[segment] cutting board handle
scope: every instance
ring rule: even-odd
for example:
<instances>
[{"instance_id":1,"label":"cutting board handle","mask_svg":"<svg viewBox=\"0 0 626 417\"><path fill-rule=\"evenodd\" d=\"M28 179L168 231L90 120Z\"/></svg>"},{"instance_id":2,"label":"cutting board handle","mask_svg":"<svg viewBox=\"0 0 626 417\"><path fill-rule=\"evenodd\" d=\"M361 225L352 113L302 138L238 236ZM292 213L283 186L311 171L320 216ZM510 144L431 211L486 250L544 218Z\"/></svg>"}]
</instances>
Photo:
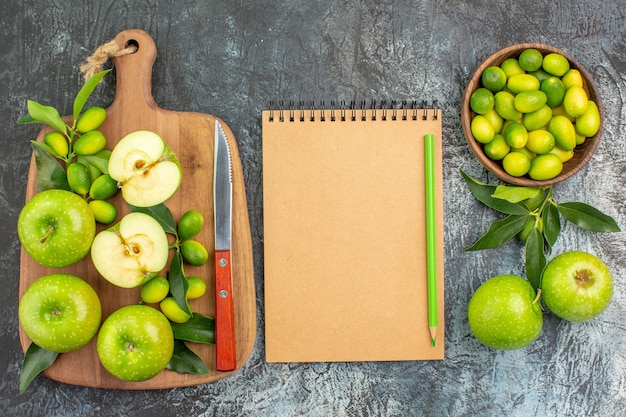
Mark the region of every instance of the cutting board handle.
<instances>
[{"instance_id":1,"label":"cutting board handle","mask_svg":"<svg viewBox=\"0 0 626 417\"><path fill-rule=\"evenodd\" d=\"M152 95L152 67L157 55L156 43L148 33L140 29L130 29L120 32L114 39L122 49L134 44L139 49L134 53L112 58L116 73L116 93L113 102L107 112L114 114L130 111L134 112L155 111L158 107Z\"/></svg>"}]
</instances>

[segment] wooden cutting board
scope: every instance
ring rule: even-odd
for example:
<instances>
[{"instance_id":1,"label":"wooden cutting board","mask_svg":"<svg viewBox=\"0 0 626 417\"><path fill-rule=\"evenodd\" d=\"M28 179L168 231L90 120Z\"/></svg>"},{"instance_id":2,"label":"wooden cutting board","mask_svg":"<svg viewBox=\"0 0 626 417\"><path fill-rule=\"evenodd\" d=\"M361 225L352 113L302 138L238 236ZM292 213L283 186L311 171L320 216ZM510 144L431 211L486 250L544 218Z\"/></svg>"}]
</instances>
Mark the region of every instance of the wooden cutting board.
<instances>
[{"instance_id":1,"label":"wooden cutting board","mask_svg":"<svg viewBox=\"0 0 626 417\"><path fill-rule=\"evenodd\" d=\"M213 298L214 276L212 255L214 246L213 203L213 158L215 117L207 114L169 111L161 108L155 103L151 93L152 66L156 57L156 46L152 38L143 30L126 30L117 35L115 39L121 49L132 43L139 46L135 53L112 59L115 68L116 86L115 98L108 109L106 121L100 130L107 136L107 148L111 149L125 135L136 130L151 130L161 135L172 148L180 160L183 172L183 179L179 190L166 203L176 220L187 210L196 209L204 215L205 225L197 239L205 245L211 255L206 265L199 267L185 266L186 276L197 275L207 280L207 294L199 299L190 301L193 310L214 317L214 302ZM232 155L233 167L233 271L237 352L237 370L222 374L215 370L215 345L188 344L204 360L209 370L208 375L185 375L165 370L152 379L144 382L125 382L114 377L103 368L97 356L95 339L88 345L76 351L59 355L55 363L43 373L51 379L71 384L104 388L131 389L157 389L209 383L231 375L244 365L252 351L256 334L256 311L252 246L243 175L235 138L225 122L220 121L225 128ZM46 268L38 264L21 249L20 297L31 282L47 274L60 272L74 274L82 278L94 287L100 296L103 310L103 319L122 306L136 303L140 300L139 289L126 289L115 287L99 276L88 256L77 264L61 269ZM26 194L26 201L36 194L36 166L33 158L30 166ZM129 211L119 192L112 200L120 212L117 221ZM24 352L30 343L20 327L20 339ZM48 128L42 130L37 139L41 141ZM98 230L105 228L99 224Z\"/></svg>"}]
</instances>

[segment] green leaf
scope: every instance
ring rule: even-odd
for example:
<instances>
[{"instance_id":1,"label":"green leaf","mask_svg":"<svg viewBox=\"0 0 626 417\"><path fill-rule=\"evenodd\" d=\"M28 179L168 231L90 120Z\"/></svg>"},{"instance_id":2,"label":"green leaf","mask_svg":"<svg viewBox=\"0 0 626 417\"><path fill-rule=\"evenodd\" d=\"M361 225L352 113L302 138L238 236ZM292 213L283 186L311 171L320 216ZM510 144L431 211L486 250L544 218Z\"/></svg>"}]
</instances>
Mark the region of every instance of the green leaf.
<instances>
[{"instance_id":1,"label":"green leaf","mask_svg":"<svg viewBox=\"0 0 626 417\"><path fill-rule=\"evenodd\" d=\"M25 118L20 118L20 123L43 124L47 124L65 135L67 132L67 125L63 121L58 111L54 107L43 105L32 100L27 100L27 106L30 117L27 122L21 122Z\"/></svg>"},{"instance_id":2,"label":"green leaf","mask_svg":"<svg viewBox=\"0 0 626 417\"><path fill-rule=\"evenodd\" d=\"M537 228L533 228L528 237L526 242L525 253L525 261L526 275L530 283L535 290L541 287L541 276L546 264L546 259L544 251L544 246L543 235Z\"/></svg>"},{"instance_id":3,"label":"green leaf","mask_svg":"<svg viewBox=\"0 0 626 417\"><path fill-rule=\"evenodd\" d=\"M19 393L24 393L27 388L35 377L54 363L59 353L48 350L40 347L34 343L31 342L26 352L20 373Z\"/></svg>"},{"instance_id":4,"label":"green leaf","mask_svg":"<svg viewBox=\"0 0 626 417\"><path fill-rule=\"evenodd\" d=\"M526 215L520 216L510 215L503 219L492 223L491 224L487 232L482 236L472 245L464 250L471 251L495 248L503 244L521 231L531 215Z\"/></svg>"},{"instance_id":5,"label":"green leaf","mask_svg":"<svg viewBox=\"0 0 626 417\"><path fill-rule=\"evenodd\" d=\"M134 212L141 212L147 214L151 216L160 223L166 233L177 235L176 223L172 214L168 207L162 203L156 206L148 207L138 207L129 205L130 210Z\"/></svg>"},{"instance_id":6,"label":"green leaf","mask_svg":"<svg viewBox=\"0 0 626 417\"><path fill-rule=\"evenodd\" d=\"M32 140L31 145L34 153L37 170L36 182L37 188L39 192L50 189L61 189L71 191L71 189L68 183L66 171L56 158L49 153L45 144Z\"/></svg>"},{"instance_id":7,"label":"green leaf","mask_svg":"<svg viewBox=\"0 0 626 417\"><path fill-rule=\"evenodd\" d=\"M529 187L507 186L508 185L498 185L496 189L492 196L492 197L505 200L511 203L516 203L521 202L525 200L532 199L538 196L543 191L539 188Z\"/></svg>"},{"instance_id":8,"label":"green leaf","mask_svg":"<svg viewBox=\"0 0 626 417\"><path fill-rule=\"evenodd\" d=\"M559 212L554 204L548 204L543 210L541 215L543 223L543 235L546 243L551 252L551 249L555 243L560 233L561 227L560 220L560 216Z\"/></svg>"},{"instance_id":9,"label":"green leaf","mask_svg":"<svg viewBox=\"0 0 626 417\"><path fill-rule=\"evenodd\" d=\"M106 74L110 72L113 69L109 69L95 74L86 81L81 88L77 94L74 101L73 106L73 118L75 122L77 120L85 105L88 99L95 89L98 84Z\"/></svg>"},{"instance_id":10,"label":"green leaf","mask_svg":"<svg viewBox=\"0 0 626 417\"><path fill-rule=\"evenodd\" d=\"M83 164L92 166L96 169L103 174L108 174L108 164L109 158L107 157L101 156L95 155L80 155L77 157L77 161Z\"/></svg>"},{"instance_id":11,"label":"green leaf","mask_svg":"<svg viewBox=\"0 0 626 417\"><path fill-rule=\"evenodd\" d=\"M176 300L178 305L186 312L191 315L193 314L187 299L187 291L189 284L183 270L183 258L181 252L177 250L172 259L168 274L168 278L170 285L170 291L172 295Z\"/></svg>"},{"instance_id":12,"label":"green leaf","mask_svg":"<svg viewBox=\"0 0 626 417\"><path fill-rule=\"evenodd\" d=\"M194 312L191 318L186 323L176 323L172 322L171 326L174 333L174 338L198 343L215 344L214 318Z\"/></svg>"},{"instance_id":13,"label":"green leaf","mask_svg":"<svg viewBox=\"0 0 626 417\"><path fill-rule=\"evenodd\" d=\"M521 204L511 203L505 200L493 197L497 187L493 185L484 184L468 175L461 170L460 172L474 197L489 207L502 213L514 215L523 215L528 214L529 210Z\"/></svg>"},{"instance_id":14,"label":"green leaf","mask_svg":"<svg viewBox=\"0 0 626 417\"><path fill-rule=\"evenodd\" d=\"M597 232L619 232L620 228L612 217L606 215L597 209L584 203L578 202L567 202L569 203L556 204L556 207L560 214L567 220L586 230Z\"/></svg>"},{"instance_id":15,"label":"green leaf","mask_svg":"<svg viewBox=\"0 0 626 417\"><path fill-rule=\"evenodd\" d=\"M201 358L190 349L187 346L183 341L174 339L174 352L167 366L167 369L182 374L208 374L209 372L207 367Z\"/></svg>"}]
</instances>

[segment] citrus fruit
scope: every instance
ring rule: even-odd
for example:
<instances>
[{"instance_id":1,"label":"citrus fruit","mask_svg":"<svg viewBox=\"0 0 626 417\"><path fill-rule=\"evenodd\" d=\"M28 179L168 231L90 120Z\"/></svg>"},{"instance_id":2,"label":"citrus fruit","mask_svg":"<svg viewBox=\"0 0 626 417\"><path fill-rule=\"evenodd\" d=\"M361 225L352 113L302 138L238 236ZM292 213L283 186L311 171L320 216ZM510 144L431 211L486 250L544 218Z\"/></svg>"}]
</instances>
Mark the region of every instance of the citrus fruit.
<instances>
[{"instance_id":1,"label":"citrus fruit","mask_svg":"<svg viewBox=\"0 0 626 417\"><path fill-rule=\"evenodd\" d=\"M203 215L199 211L195 210L189 210L183 214L179 220L177 228L178 234L179 239L182 241L190 239L194 237L199 233L203 226L204 222Z\"/></svg>"},{"instance_id":2,"label":"citrus fruit","mask_svg":"<svg viewBox=\"0 0 626 417\"><path fill-rule=\"evenodd\" d=\"M495 160L500 160L509 153L510 149L510 145L507 143L502 134L495 134L494 139L490 142L484 145L484 152L490 159Z\"/></svg>"},{"instance_id":3,"label":"citrus fruit","mask_svg":"<svg viewBox=\"0 0 626 417\"><path fill-rule=\"evenodd\" d=\"M545 153L547 154L539 155L531 161L530 168L528 172L529 175L532 179L542 181L554 178L561 173L563 166L561 159L557 155L550 153Z\"/></svg>"},{"instance_id":4,"label":"citrus fruit","mask_svg":"<svg viewBox=\"0 0 626 417\"><path fill-rule=\"evenodd\" d=\"M550 76L541 82L540 90L546 94L547 100L547 104L551 107L556 107L561 105L565 94L566 89L564 84L559 78L554 76Z\"/></svg>"},{"instance_id":5,"label":"citrus fruit","mask_svg":"<svg viewBox=\"0 0 626 417\"><path fill-rule=\"evenodd\" d=\"M88 203L93 212L96 221L102 224L109 224L113 222L117 217L118 212L115 206L109 202L104 200L93 200Z\"/></svg>"},{"instance_id":6,"label":"citrus fruit","mask_svg":"<svg viewBox=\"0 0 626 417\"><path fill-rule=\"evenodd\" d=\"M117 193L118 189L117 181L115 180L107 174L104 174L97 177L93 182L90 187L89 194L92 199L99 200L105 200L111 197Z\"/></svg>"},{"instance_id":7,"label":"citrus fruit","mask_svg":"<svg viewBox=\"0 0 626 417\"><path fill-rule=\"evenodd\" d=\"M481 115L477 115L473 117L470 126L472 134L477 141L484 144L489 143L493 139L495 132L491 124L488 119Z\"/></svg>"},{"instance_id":8,"label":"citrus fruit","mask_svg":"<svg viewBox=\"0 0 626 417\"><path fill-rule=\"evenodd\" d=\"M577 86L573 86L566 90L565 95L563 101L564 108L566 113L572 117L578 117L582 115L586 112L588 104L588 97L585 91L582 87Z\"/></svg>"},{"instance_id":9,"label":"citrus fruit","mask_svg":"<svg viewBox=\"0 0 626 417\"><path fill-rule=\"evenodd\" d=\"M76 193L80 195L85 195L89 192L91 184L91 177L88 170L86 166L79 162L75 162L70 164L67 168L67 179L71 189Z\"/></svg>"},{"instance_id":10,"label":"citrus fruit","mask_svg":"<svg viewBox=\"0 0 626 417\"><path fill-rule=\"evenodd\" d=\"M537 70L528 73L536 77L540 82L540 83L551 76L551 75L546 72L541 68Z\"/></svg>"},{"instance_id":11,"label":"citrus fruit","mask_svg":"<svg viewBox=\"0 0 626 417\"><path fill-rule=\"evenodd\" d=\"M572 68L565 73L561 79L566 89L574 85L581 87L585 86L584 85L582 76L579 70Z\"/></svg>"},{"instance_id":12,"label":"citrus fruit","mask_svg":"<svg viewBox=\"0 0 626 417\"><path fill-rule=\"evenodd\" d=\"M550 107L545 105L538 109L538 110L525 114L523 119L523 123L527 130L536 130L542 128L546 126L552 116L552 111Z\"/></svg>"},{"instance_id":13,"label":"citrus fruit","mask_svg":"<svg viewBox=\"0 0 626 417\"><path fill-rule=\"evenodd\" d=\"M528 91L539 90L540 86L539 80L534 76L530 74L522 73L524 74L517 74L510 76L507 80L507 88L513 93L517 94L523 91Z\"/></svg>"},{"instance_id":14,"label":"citrus fruit","mask_svg":"<svg viewBox=\"0 0 626 417\"><path fill-rule=\"evenodd\" d=\"M52 131L45 134L44 139L44 143L48 145L54 152L57 156L62 157L66 157L69 151L69 147L67 138L61 133L57 131Z\"/></svg>"},{"instance_id":15,"label":"citrus fruit","mask_svg":"<svg viewBox=\"0 0 626 417\"><path fill-rule=\"evenodd\" d=\"M174 298L170 296L171 297L167 297L160 302L159 306L163 314L171 321L177 323L184 323L188 321L191 317L187 312L182 309Z\"/></svg>"},{"instance_id":16,"label":"citrus fruit","mask_svg":"<svg viewBox=\"0 0 626 417\"><path fill-rule=\"evenodd\" d=\"M531 164L529 157L525 153L516 151L512 151L503 158L502 163L504 170L510 175L516 177L520 177L524 175L529 171Z\"/></svg>"},{"instance_id":17,"label":"citrus fruit","mask_svg":"<svg viewBox=\"0 0 626 417\"><path fill-rule=\"evenodd\" d=\"M74 144L74 150L77 155L93 155L104 149L106 145L106 138L100 131L96 130L92 130L84 134L78 138Z\"/></svg>"},{"instance_id":18,"label":"citrus fruit","mask_svg":"<svg viewBox=\"0 0 626 417\"><path fill-rule=\"evenodd\" d=\"M543 92L539 90L533 90L529 91L523 91L517 94L514 99L514 105L517 110L523 113L529 113L537 110L545 105L547 101L547 95Z\"/></svg>"},{"instance_id":19,"label":"citrus fruit","mask_svg":"<svg viewBox=\"0 0 626 417\"><path fill-rule=\"evenodd\" d=\"M526 128L521 123L513 122L508 124L504 131L503 135L505 140L511 147L516 148L522 148L525 146L528 139L528 132Z\"/></svg>"},{"instance_id":20,"label":"citrus fruit","mask_svg":"<svg viewBox=\"0 0 626 417\"><path fill-rule=\"evenodd\" d=\"M79 132L84 133L97 129L102 125L106 118L106 111L103 107L93 106L89 108L81 115L76 124L76 128Z\"/></svg>"},{"instance_id":21,"label":"citrus fruit","mask_svg":"<svg viewBox=\"0 0 626 417\"><path fill-rule=\"evenodd\" d=\"M526 148L535 153L540 154L544 154L550 152L554 148L555 144L555 138L550 132L545 130L539 129L539 130L528 131L528 139L526 144Z\"/></svg>"},{"instance_id":22,"label":"citrus fruit","mask_svg":"<svg viewBox=\"0 0 626 417\"><path fill-rule=\"evenodd\" d=\"M541 68L543 60L543 56L541 52L536 49L532 48L528 48L521 52L518 58L519 64L522 69L528 72L536 71Z\"/></svg>"},{"instance_id":23,"label":"citrus fruit","mask_svg":"<svg viewBox=\"0 0 626 417\"><path fill-rule=\"evenodd\" d=\"M478 114L483 114L487 112L493 108L494 104L494 97L492 92L486 88L482 87L475 90L470 97L470 106L473 111Z\"/></svg>"},{"instance_id":24,"label":"citrus fruit","mask_svg":"<svg viewBox=\"0 0 626 417\"><path fill-rule=\"evenodd\" d=\"M142 286L140 294L142 301L149 304L159 303L168 296L169 290L169 281L165 278L161 276L156 276Z\"/></svg>"},{"instance_id":25,"label":"citrus fruit","mask_svg":"<svg viewBox=\"0 0 626 417\"><path fill-rule=\"evenodd\" d=\"M496 110L501 117L506 120L517 121L521 119L522 113L517 110L514 105L514 100L515 96L511 93L507 91L500 91L494 95L495 102L494 105Z\"/></svg>"},{"instance_id":26,"label":"citrus fruit","mask_svg":"<svg viewBox=\"0 0 626 417\"><path fill-rule=\"evenodd\" d=\"M550 152L551 153L557 155L561 161L562 163L566 162L572 158L574 154L574 151L572 150L567 151L562 149L558 146L555 146Z\"/></svg>"},{"instance_id":27,"label":"citrus fruit","mask_svg":"<svg viewBox=\"0 0 626 417\"><path fill-rule=\"evenodd\" d=\"M514 75L519 74L524 74L525 72L521 67L517 59L513 58L508 58L503 61L500 65L501 68L504 72L507 78L507 79Z\"/></svg>"},{"instance_id":28,"label":"citrus fruit","mask_svg":"<svg viewBox=\"0 0 626 417\"><path fill-rule=\"evenodd\" d=\"M576 132L574 126L570 120L564 116L560 115L552 117L548 124L548 130L554 137L557 145L562 149L566 151L572 150L576 145Z\"/></svg>"},{"instance_id":29,"label":"citrus fruit","mask_svg":"<svg viewBox=\"0 0 626 417\"><path fill-rule=\"evenodd\" d=\"M578 134L585 137L590 137L595 135L599 130L601 121L600 116L599 110L595 102L589 99L588 103L587 110L580 116L576 119L575 124L575 129Z\"/></svg>"},{"instance_id":30,"label":"citrus fruit","mask_svg":"<svg viewBox=\"0 0 626 417\"><path fill-rule=\"evenodd\" d=\"M187 279L189 285L187 291L187 299L196 299L200 297L205 294L207 285L205 281L201 278L196 276L191 276Z\"/></svg>"},{"instance_id":31,"label":"citrus fruit","mask_svg":"<svg viewBox=\"0 0 626 417\"><path fill-rule=\"evenodd\" d=\"M494 108L493 108L487 112L483 115L489 122L493 128L495 133L496 132L500 132L502 129L504 121Z\"/></svg>"},{"instance_id":32,"label":"citrus fruit","mask_svg":"<svg viewBox=\"0 0 626 417\"><path fill-rule=\"evenodd\" d=\"M560 77L564 75L570 68L570 64L566 57L558 53L550 53L543 57L542 68L548 73Z\"/></svg>"},{"instance_id":33,"label":"citrus fruit","mask_svg":"<svg viewBox=\"0 0 626 417\"><path fill-rule=\"evenodd\" d=\"M208 252L206 248L199 242L195 240L185 240L180 246L181 252L184 259L186 261L190 264L196 266L204 265L208 259Z\"/></svg>"},{"instance_id":34,"label":"citrus fruit","mask_svg":"<svg viewBox=\"0 0 626 417\"><path fill-rule=\"evenodd\" d=\"M505 87L506 83L506 74L500 67L496 66L488 66L483 72L481 76L482 85L494 93L500 91Z\"/></svg>"}]
</instances>

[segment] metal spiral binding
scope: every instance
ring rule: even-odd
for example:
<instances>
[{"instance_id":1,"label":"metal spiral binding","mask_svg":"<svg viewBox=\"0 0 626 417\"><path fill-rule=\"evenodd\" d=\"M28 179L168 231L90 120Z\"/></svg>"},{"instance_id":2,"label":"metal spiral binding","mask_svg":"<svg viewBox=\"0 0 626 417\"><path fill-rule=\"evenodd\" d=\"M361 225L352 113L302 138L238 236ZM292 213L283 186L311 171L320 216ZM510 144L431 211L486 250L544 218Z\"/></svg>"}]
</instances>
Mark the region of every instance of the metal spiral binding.
<instances>
[{"instance_id":1,"label":"metal spiral binding","mask_svg":"<svg viewBox=\"0 0 626 417\"><path fill-rule=\"evenodd\" d=\"M307 107L301 99L296 106L293 100L286 103L281 99L276 107L273 99L270 104L268 121L275 122L275 111L279 122L295 122L297 113L299 122L304 122L307 118L311 122L316 121L316 110L319 114L319 121L324 122L329 121L333 122L338 121L344 122L349 121L367 121L369 112L369 120L376 121L380 115L381 121L394 120L418 120L420 110L422 110L422 120L428 120L429 115L432 111L432 120L438 120L439 107L436 99L429 105L427 101L423 100L418 104L418 100L403 100L399 103L395 100L382 100L378 106L376 100L371 100L368 105L367 100L351 100L347 105L345 100L340 100L338 105L335 100L331 100L330 107L326 106L325 101L320 101L317 109L314 100L310 100Z\"/></svg>"}]
</instances>

